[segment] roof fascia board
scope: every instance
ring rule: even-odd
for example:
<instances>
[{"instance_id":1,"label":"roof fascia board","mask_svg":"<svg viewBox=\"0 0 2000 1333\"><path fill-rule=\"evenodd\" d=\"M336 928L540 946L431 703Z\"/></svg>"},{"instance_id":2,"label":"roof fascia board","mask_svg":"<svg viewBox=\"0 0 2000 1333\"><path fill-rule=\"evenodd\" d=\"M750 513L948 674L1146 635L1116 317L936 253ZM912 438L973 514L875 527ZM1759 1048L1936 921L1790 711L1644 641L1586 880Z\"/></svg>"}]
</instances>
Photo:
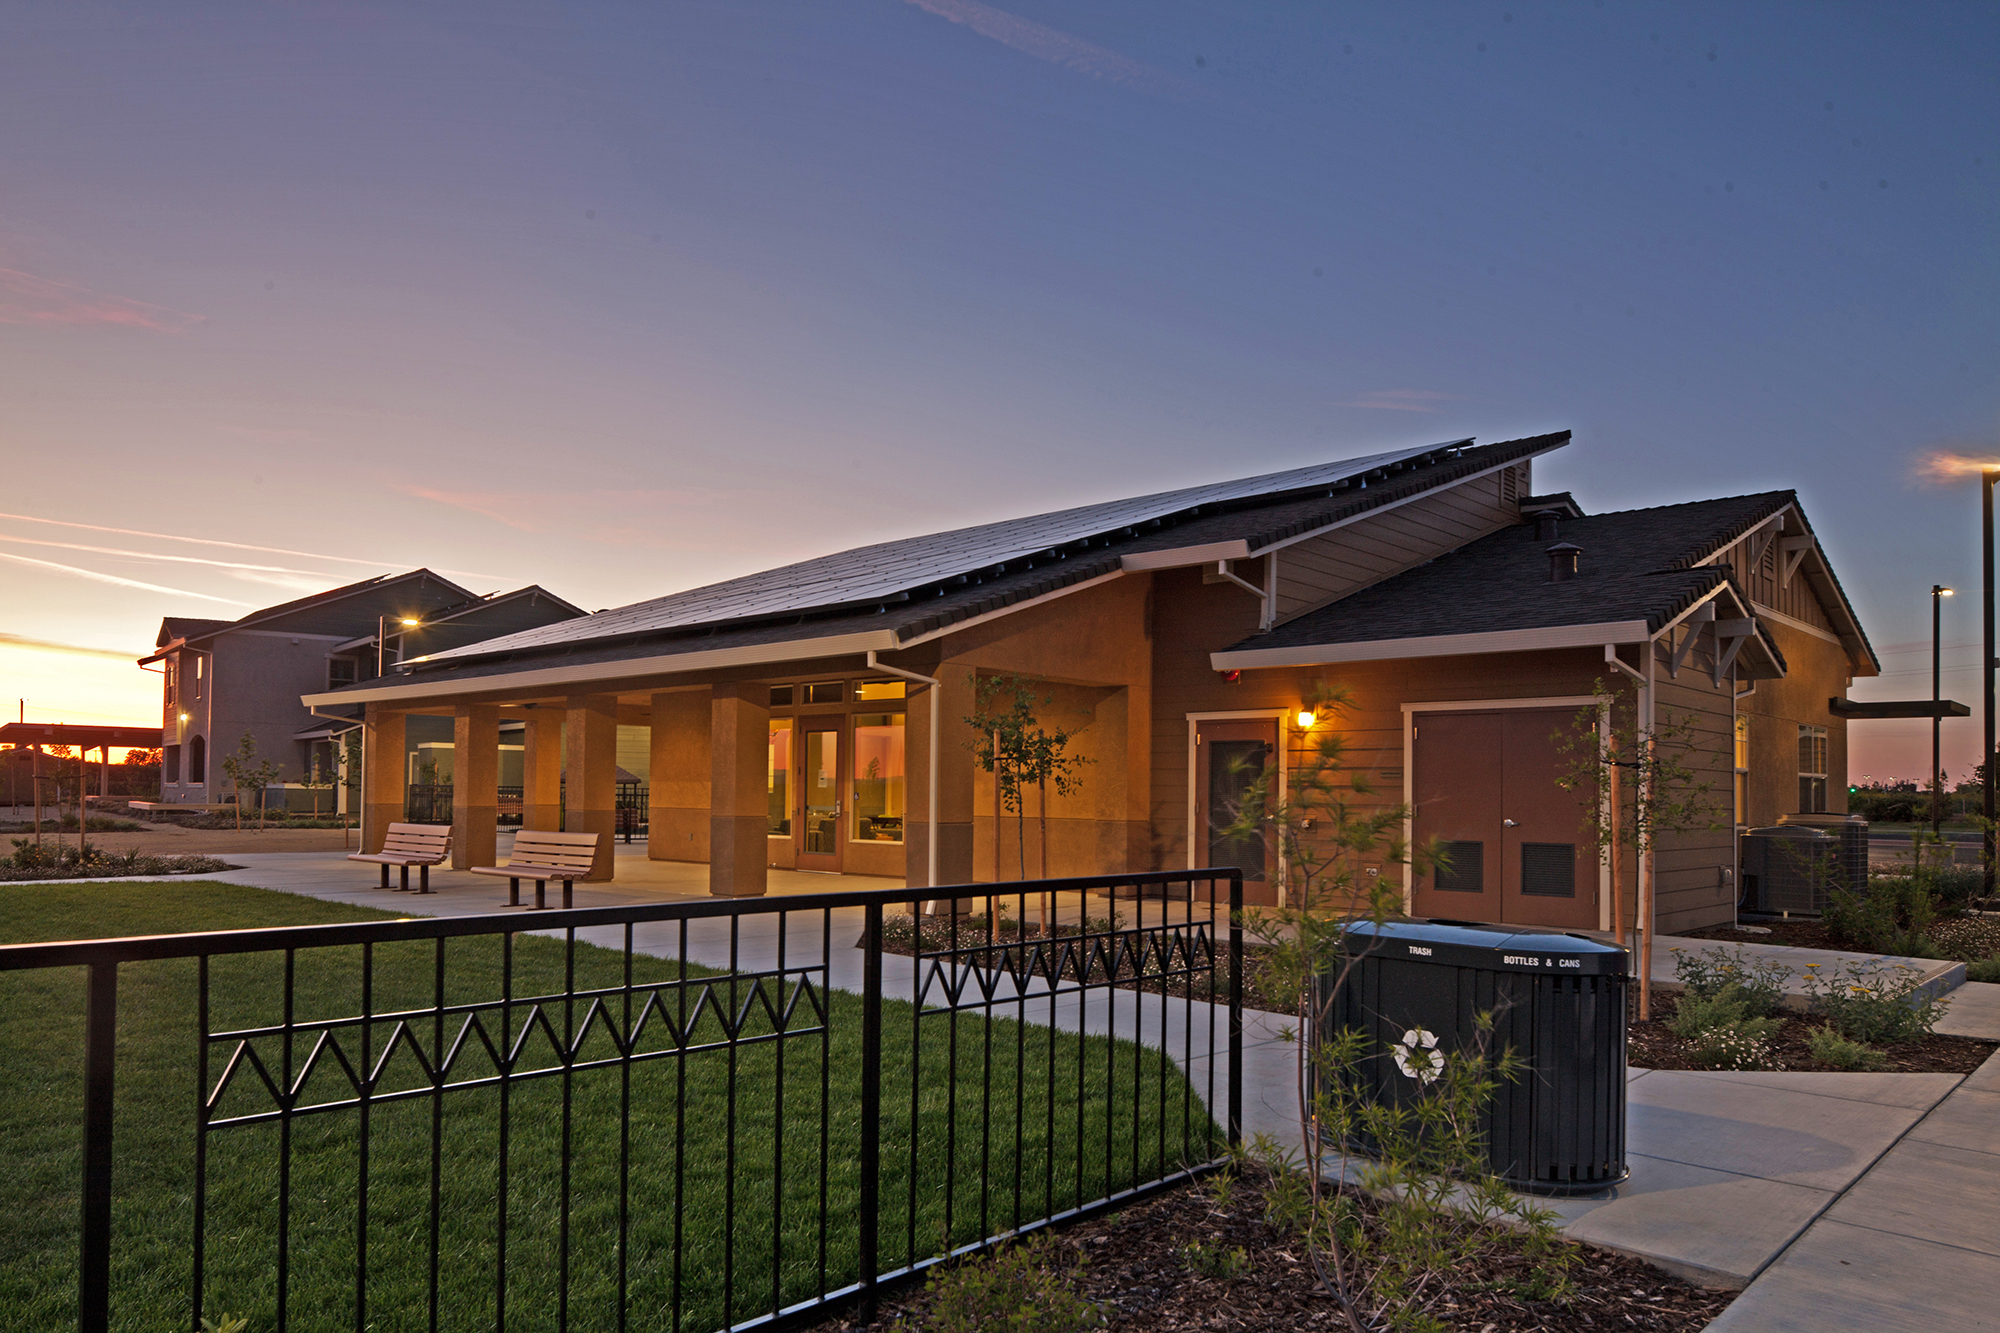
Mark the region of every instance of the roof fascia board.
<instances>
[{"instance_id":1,"label":"roof fascia board","mask_svg":"<svg viewBox=\"0 0 2000 1333\"><path fill-rule=\"evenodd\" d=\"M897 643L897 649L908 649L1015 613L1087 589L1099 586L1124 576L1122 569L1065 586L1037 596L1021 599L1005 607L967 618Z\"/></svg>"},{"instance_id":2,"label":"roof fascia board","mask_svg":"<svg viewBox=\"0 0 2000 1333\"><path fill-rule=\"evenodd\" d=\"M891 629L660 656L513 672L449 681L424 681L420 676L393 684L304 695L300 701L308 707L332 707L356 703L374 703L468 695L494 694L640 676L673 674L860 654L870 650L888 651L900 648Z\"/></svg>"},{"instance_id":3,"label":"roof fascia board","mask_svg":"<svg viewBox=\"0 0 2000 1333\"><path fill-rule=\"evenodd\" d=\"M1636 620L1467 634L1431 636L1363 642L1210 653L1211 668L1220 671L1421 657L1454 656L1601 646L1606 643L1646 642L1653 636L1645 620Z\"/></svg>"},{"instance_id":4,"label":"roof fascia board","mask_svg":"<svg viewBox=\"0 0 2000 1333\"><path fill-rule=\"evenodd\" d=\"M1315 529L1258 547L1256 554L1260 555L1280 550L1290 546L1392 511L1409 504L1492 475L1563 446L1553 445L1489 467L1442 485L1427 487L1395 501L1357 513Z\"/></svg>"}]
</instances>

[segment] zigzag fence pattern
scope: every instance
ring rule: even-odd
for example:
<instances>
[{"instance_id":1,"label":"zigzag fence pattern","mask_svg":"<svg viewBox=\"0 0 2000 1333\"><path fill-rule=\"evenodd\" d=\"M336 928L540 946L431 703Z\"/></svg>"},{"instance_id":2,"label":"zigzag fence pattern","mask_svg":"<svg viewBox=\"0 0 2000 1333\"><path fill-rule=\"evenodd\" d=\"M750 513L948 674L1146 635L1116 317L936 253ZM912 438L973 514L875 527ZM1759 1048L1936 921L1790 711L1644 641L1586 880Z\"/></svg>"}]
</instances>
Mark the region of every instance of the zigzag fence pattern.
<instances>
[{"instance_id":1,"label":"zigzag fence pattern","mask_svg":"<svg viewBox=\"0 0 2000 1333\"><path fill-rule=\"evenodd\" d=\"M1241 876L1232 870L577 910L545 914L524 934L517 916L410 920L0 947L0 971L86 967L77 1329L189 1327L232 1310L260 1329L727 1330L802 1326L1002 1238L1103 1210L1221 1164L1241 1131ZM119 1090L115 1051L158 1035L185 1054L184 1095L145 1104L143 1088ZM178 1142L150 1204L115 1173L117 1141ZM121 1021L120 969L149 989Z\"/></svg>"}]
</instances>

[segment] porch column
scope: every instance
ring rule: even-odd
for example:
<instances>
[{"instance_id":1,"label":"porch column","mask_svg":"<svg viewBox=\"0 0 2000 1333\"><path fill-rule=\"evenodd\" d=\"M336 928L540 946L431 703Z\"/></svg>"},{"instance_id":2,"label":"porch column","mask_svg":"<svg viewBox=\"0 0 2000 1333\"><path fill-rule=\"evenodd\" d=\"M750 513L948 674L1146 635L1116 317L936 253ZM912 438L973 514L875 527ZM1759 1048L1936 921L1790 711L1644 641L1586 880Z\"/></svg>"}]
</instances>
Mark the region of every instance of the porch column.
<instances>
[{"instance_id":1,"label":"porch column","mask_svg":"<svg viewBox=\"0 0 2000 1333\"><path fill-rule=\"evenodd\" d=\"M758 896L767 892L768 876L766 763L768 755L769 687L758 683L714 686L711 698L710 781L710 893L716 896Z\"/></svg>"},{"instance_id":2,"label":"porch column","mask_svg":"<svg viewBox=\"0 0 2000 1333\"><path fill-rule=\"evenodd\" d=\"M367 727L364 734L361 850L367 853L379 853L385 844L388 824L405 821L407 771L405 714L389 712L372 703L366 706Z\"/></svg>"},{"instance_id":3,"label":"porch column","mask_svg":"<svg viewBox=\"0 0 2000 1333\"><path fill-rule=\"evenodd\" d=\"M578 695L568 697L564 731L565 763L564 782L565 796L564 829L571 832L596 832L599 836L596 859L586 882L609 881L613 876L616 782L616 697L612 695Z\"/></svg>"},{"instance_id":4,"label":"porch column","mask_svg":"<svg viewBox=\"0 0 2000 1333\"><path fill-rule=\"evenodd\" d=\"M938 873L941 884L962 884L974 881L974 819L976 762L971 747L976 737L962 720L977 709L971 667L947 661L934 672L941 679L939 757ZM912 730L909 752L927 764L929 707L911 710L908 724ZM910 884L922 884L926 863L913 854L908 871ZM923 791L927 800L928 776L920 784L912 779L908 785L913 793ZM924 811L923 832L928 835L928 810ZM906 819L906 830L916 821Z\"/></svg>"},{"instance_id":5,"label":"porch column","mask_svg":"<svg viewBox=\"0 0 2000 1333\"><path fill-rule=\"evenodd\" d=\"M110 746L108 743L100 747L101 755L99 793L101 799L109 799L109 781L110 763L109 756Z\"/></svg>"},{"instance_id":6,"label":"porch column","mask_svg":"<svg viewBox=\"0 0 2000 1333\"><path fill-rule=\"evenodd\" d=\"M711 695L706 689L656 693L652 697L648 859L704 863L710 861L711 751Z\"/></svg>"},{"instance_id":7,"label":"porch column","mask_svg":"<svg viewBox=\"0 0 2000 1333\"><path fill-rule=\"evenodd\" d=\"M561 791L563 756L563 716L551 709L524 710L522 829L549 832L561 830Z\"/></svg>"},{"instance_id":8,"label":"porch column","mask_svg":"<svg viewBox=\"0 0 2000 1333\"><path fill-rule=\"evenodd\" d=\"M459 704L454 711L454 728L452 846L451 863L454 869L497 864L498 706L489 704Z\"/></svg>"}]
</instances>

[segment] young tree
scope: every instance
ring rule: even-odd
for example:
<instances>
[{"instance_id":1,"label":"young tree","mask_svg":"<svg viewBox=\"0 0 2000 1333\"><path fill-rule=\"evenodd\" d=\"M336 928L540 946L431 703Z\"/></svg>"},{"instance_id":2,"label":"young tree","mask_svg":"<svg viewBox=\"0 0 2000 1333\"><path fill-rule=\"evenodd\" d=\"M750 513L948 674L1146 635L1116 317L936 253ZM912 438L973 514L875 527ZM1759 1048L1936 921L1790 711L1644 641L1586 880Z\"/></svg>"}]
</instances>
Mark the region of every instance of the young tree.
<instances>
[{"instance_id":1,"label":"young tree","mask_svg":"<svg viewBox=\"0 0 2000 1333\"><path fill-rule=\"evenodd\" d=\"M1597 679L1592 701L1556 739L1566 759L1556 784L1582 797L1583 832L1610 860L1613 926L1617 942L1625 944L1622 895L1623 851L1630 851L1643 893L1633 917L1640 941L1639 978L1641 1019L1650 1018L1650 979L1653 940L1652 903L1643 890L1650 885L1655 854L1661 837L1721 827L1717 782L1690 764L1704 750L1694 714L1658 708L1649 727L1639 713L1636 691Z\"/></svg>"},{"instance_id":2,"label":"young tree","mask_svg":"<svg viewBox=\"0 0 2000 1333\"><path fill-rule=\"evenodd\" d=\"M982 770L995 774L997 800L1003 809L1016 815L1019 876L1025 880L1025 792L1030 788L1037 789L1040 827L1040 876L1048 876L1048 798L1051 785L1060 796L1072 795L1080 785L1078 770L1091 759L1068 752L1077 733L1059 725L1046 724L1035 711L1053 705L1054 697L1040 694L1035 679L1018 675L974 676L975 713L964 719L979 738L970 745ZM996 821L996 877L999 873L998 840L1000 831ZM1043 927L1047 927L1045 902Z\"/></svg>"},{"instance_id":3,"label":"young tree","mask_svg":"<svg viewBox=\"0 0 2000 1333\"><path fill-rule=\"evenodd\" d=\"M259 830L263 828L263 790L281 770L273 761L260 758L257 744L253 734L246 729L239 740L236 751L222 760L222 767L231 781L235 798L236 824L238 831L242 829L242 806L245 787L255 788L259 796Z\"/></svg>"},{"instance_id":4,"label":"young tree","mask_svg":"<svg viewBox=\"0 0 2000 1333\"><path fill-rule=\"evenodd\" d=\"M301 779L301 784L313 792L313 815L316 820L319 815L319 800L321 791L333 792L337 788L339 780L338 765L338 752L335 744L330 744L323 754L316 747L311 756L307 768Z\"/></svg>"}]
</instances>

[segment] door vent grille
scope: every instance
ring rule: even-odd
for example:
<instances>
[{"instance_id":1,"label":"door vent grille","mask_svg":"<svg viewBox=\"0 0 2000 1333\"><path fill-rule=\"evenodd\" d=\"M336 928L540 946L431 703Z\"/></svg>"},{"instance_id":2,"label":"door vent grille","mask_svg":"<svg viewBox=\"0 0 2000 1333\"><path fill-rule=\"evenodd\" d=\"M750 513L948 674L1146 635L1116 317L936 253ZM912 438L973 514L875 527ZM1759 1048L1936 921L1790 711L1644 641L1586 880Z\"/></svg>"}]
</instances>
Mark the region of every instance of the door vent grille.
<instances>
[{"instance_id":1,"label":"door vent grille","mask_svg":"<svg viewBox=\"0 0 2000 1333\"><path fill-rule=\"evenodd\" d=\"M1457 892L1478 893L1483 891L1483 841L1445 841L1440 847L1449 863L1437 867L1434 873L1435 888L1442 892Z\"/></svg>"},{"instance_id":2,"label":"door vent grille","mask_svg":"<svg viewBox=\"0 0 2000 1333\"><path fill-rule=\"evenodd\" d=\"M1524 895L1574 898L1576 894L1576 878L1575 874L1576 844L1522 843L1521 848L1521 891Z\"/></svg>"}]
</instances>

